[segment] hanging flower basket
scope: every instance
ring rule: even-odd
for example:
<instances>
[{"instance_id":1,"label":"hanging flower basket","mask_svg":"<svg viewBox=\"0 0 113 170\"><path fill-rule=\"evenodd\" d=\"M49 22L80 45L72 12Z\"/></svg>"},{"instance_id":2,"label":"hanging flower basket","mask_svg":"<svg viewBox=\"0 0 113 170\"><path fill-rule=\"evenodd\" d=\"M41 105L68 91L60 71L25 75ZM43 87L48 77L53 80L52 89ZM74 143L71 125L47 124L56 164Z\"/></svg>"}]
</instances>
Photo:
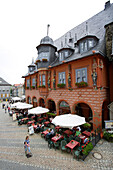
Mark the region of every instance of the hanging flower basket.
<instances>
[{"instance_id":1,"label":"hanging flower basket","mask_svg":"<svg viewBox=\"0 0 113 170\"><path fill-rule=\"evenodd\" d=\"M42 59L43 62L47 62L49 60L45 59Z\"/></svg>"},{"instance_id":2,"label":"hanging flower basket","mask_svg":"<svg viewBox=\"0 0 113 170\"><path fill-rule=\"evenodd\" d=\"M65 84L63 83L59 84L57 84L57 87L62 88L66 87L65 86Z\"/></svg>"},{"instance_id":3,"label":"hanging flower basket","mask_svg":"<svg viewBox=\"0 0 113 170\"><path fill-rule=\"evenodd\" d=\"M40 60L35 61L38 62L40 62Z\"/></svg>"},{"instance_id":4,"label":"hanging flower basket","mask_svg":"<svg viewBox=\"0 0 113 170\"><path fill-rule=\"evenodd\" d=\"M82 81L78 83L75 83L76 86L80 88L81 87L87 87L89 85L87 84L89 83Z\"/></svg>"}]
</instances>

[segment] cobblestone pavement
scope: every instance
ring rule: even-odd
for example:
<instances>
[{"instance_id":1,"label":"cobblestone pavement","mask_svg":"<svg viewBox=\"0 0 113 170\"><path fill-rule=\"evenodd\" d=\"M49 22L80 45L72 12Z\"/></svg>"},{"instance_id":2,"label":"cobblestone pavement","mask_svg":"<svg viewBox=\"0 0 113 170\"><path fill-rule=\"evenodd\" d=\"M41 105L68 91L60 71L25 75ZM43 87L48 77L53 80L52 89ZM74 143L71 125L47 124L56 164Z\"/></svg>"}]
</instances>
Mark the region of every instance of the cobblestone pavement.
<instances>
[{"instance_id":1,"label":"cobblestone pavement","mask_svg":"<svg viewBox=\"0 0 113 170\"><path fill-rule=\"evenodd\" d=\"M73 159L72 155L68 153L63 152L62 154L60 150L48 149L48 147L47 143L43 138L42 139L40 134L34 134L30 136L31 150L33 154L34 155L30 158L26 158L24 152L24 145L23 143L26 135L28 135L27 129L27 125L18 126L17 121L12 121L12 117L9 116L7 112L5 115L5 111L0 107L0 170L31 170L62 170L83 170L81 169L91 170L95 169L102 170L113 170L113 143L109 143L103 140L100 141L95 147L85 160L85 161ZM102 159L97 159L92 155L97 152L102 155Z\"/></svg>"}]
</instances>

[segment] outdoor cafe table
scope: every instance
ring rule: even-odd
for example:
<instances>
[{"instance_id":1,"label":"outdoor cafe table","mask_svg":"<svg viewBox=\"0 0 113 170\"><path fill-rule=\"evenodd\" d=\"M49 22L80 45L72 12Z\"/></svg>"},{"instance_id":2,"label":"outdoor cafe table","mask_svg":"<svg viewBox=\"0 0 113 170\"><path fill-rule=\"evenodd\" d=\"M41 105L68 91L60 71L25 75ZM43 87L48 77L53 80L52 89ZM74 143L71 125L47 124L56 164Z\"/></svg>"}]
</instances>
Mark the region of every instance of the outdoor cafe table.
<instances>
[{"instance_id":1,"label":"outdoor cafe table","mask_svg":"<svg viewBox=\"0 0 113 170\"><path fill-rule=\"evenodd\" d=\"M64 147L69 148L70 148L72 153L73 149L77 146L80 146L80 143L74 140L72 140Z\"/></svg>"},{"instance_id":2,"label":"outdoor cafe table","mask_svg":"<svg viewBox=\"0 0 113 170\"><path fill-rule=\"evenodd\" d=\"M85 140L86 136L79 134L81 135L77 135L80 137L82 143L84 143L84 138Z\"/></svg>"},{"instance_id":3,"label":"outdoor cafe table","mask_svg":"<svg viewBox=\"0 0 113 170\"><path fill-rule=\"evenodd\" d=\"M83 131L85 132L82 132L82 134L88 137L92 134L91 133L87 131Z\"/></svg>"},{"instance_id":4,"label":"outdoor cafe table","mask_svg":"<svg viewBox=\"0 0 113 170\"><path fill-rule=\"evenodd\" d=\"M51 138L51 139L55 144L58 140L63 139L65 138L61 135L57 135L59 136L55 136Z\"/></svg>"},{"instance_id":5,"label":"outdoor cafe table","mask_svg":"<svg viewBox=\"0 0 113 170\"><path fill-rule=\"evenodd\" d=\"M55 128L57 131L58 132L61 127L60 126L56 126Z\"/></svg>"},{"instance_id":6,"label":"outdoor cafe table","mask_svg":"<svg viewBox=\"0 0 113 170\"><path fill-rule=\"evenodd\" d=\"M51 123L48 121L47 121L43 123L45 124L44 125L46 126Z\"/></svg>"},{"instance_id":7,"label":"outdoor cafe table","mask_svg":"<svg viewBox=\"0 0 113 170\"><path fill-rule=\"evenodd\" d=\"M43 119L44 118L38 118L38 120L40 123Z\"/></svg>"},{"instance_id":8,"label":"outdoor cafe table","mask_svg":"<svg viewBox=\"0 0 113 170\"><path fill-rule=\"evenodd\" d=\"M29 118L27 116L26 118L22 118L22 121L28 120Z\"/></svg>"},{"instance_id":9,"label":"outdoor cafe table","mask_svg":"<svg viewBox=\"0 0 113 170\"><path fill-rule=\"evenodd\" d=\"M69 135L68 136L72 135L72 131L70 130L66 130L62 133Z\"/></svg>"},{"instance_id":10,"label":"outdoor cafe table","mask_svg":"<svg viewBox=\"0 0 113 170\"><path fill-rule=\"evenodd\" d=\"M34 121L30 121L26 124L28 125L32 124L36 121L32 120Z\"/></svg>"},{"instance_id":11,"label":"outdoor cafe table","mask_svg":"<svg viewBox=\"0 0 113 170\"><path fill-rule=\"evenodd\" d=\"M49 132L48 130L44 131L41 133L44 134L45 137Z\"/></svg>"}]
</instances>

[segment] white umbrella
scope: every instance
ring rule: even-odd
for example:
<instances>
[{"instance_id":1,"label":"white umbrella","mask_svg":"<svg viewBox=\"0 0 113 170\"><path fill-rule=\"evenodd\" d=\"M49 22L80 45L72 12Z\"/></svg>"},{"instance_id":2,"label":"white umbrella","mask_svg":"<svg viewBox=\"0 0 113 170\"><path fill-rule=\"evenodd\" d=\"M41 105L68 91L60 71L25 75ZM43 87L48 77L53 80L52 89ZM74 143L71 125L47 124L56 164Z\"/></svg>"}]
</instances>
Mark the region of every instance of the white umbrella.
<instances>
[{"instance_id":1,"label":"white umbrella","mask_svg":"<svg viewBox=\"0 0 113 170\"><path fill-rule=\"evenodd\" d=\"M19 102L11 104L11 108L16 108L19 104L20 106L21 102Z\"/></svg>"},{"instance_id":2,"label":"white umbrella","mask_svg":"<svg viewBox=\"0 0 113 170\"><path fill-rule=\"evenodd\" d=\"M18 107L15 108L20 109L28 109L33 107L33 105L31 104L26 103L22 103L16 106Z\"/></svg>"},{"instance_id":3,"label":"white umbrella","mask_svg":"<svg viewBox=\"0 0 113 170\"><path fill-rule=\"evenodd\" d=\"M36 115L45 113L49 112L49 109L41 107L37 107L33 108L29 110L28 109L28 114L38 114Z\"/></svg>"},{"instance_id":4,"label":"white umbrella","mask_svg":"<svg viewBox=\"0 0 113 170\"><path fill-rule=\"evenodd\" d=\"M64 115L60 115L55 117L52 121L53 124L57 126L63 127L64 128L68 128L72 129L73 127L81 125L85 123L86 123L85 118L77 115L70 114L66 114Z\"/></svg>"},{"instance_id":5,"label":"white umbrella","mask_svg":"<svg viewBox=\"0 0 113 170\"><path fill-rule=\"evenodd\" d=\"M12 97L12 100L15 101L21 101L21 98L19 97Z\"/></svg>"},{"instance_id":6,"label":"white umbrella","mask_svg":"<svg viewBox=\"0 0 113 170\"><path fill-rule=\"evenodd\" d=\"M11 104L11 108L22 109L28 109L33 107L33 105L25 103L20 102L16 102L18 103Z\"/></svg>"}]
</instances>

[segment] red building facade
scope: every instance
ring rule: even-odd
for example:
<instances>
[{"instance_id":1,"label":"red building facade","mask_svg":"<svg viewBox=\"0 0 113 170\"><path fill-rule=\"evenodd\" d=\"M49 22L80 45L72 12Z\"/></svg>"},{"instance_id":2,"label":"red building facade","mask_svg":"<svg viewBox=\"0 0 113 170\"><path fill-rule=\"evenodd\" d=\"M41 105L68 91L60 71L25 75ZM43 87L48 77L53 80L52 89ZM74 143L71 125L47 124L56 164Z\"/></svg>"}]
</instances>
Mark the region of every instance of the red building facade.
<instances>
[{"instance_id":1,"label":"red building facade","mask_svg":"<svg viewBox=\"0 0 113 170\"><path fill-rule=\"evenodd\" d=\"M104 120L109 120L108 103L112 102L110 98L112 91L112 89L110 93L110 86L109 71L108 66L110 62L106 54L105 48L106 42L104 37L106 33L105 25L109 23L111 24L111 18L108 18L108 21L102 20L104 15L107 17L113 9L113 5L108 2L108 6L101 12L75 28L74 30L71 30L62 37L57 40L53 42L53 41L48 35L41 40L40 45L37 46L38 56L35 62L28 66L29 72L24 76L25 80L25 84L26 102L31 103L35 106L41 106L49 108L51 112L55 112L59 115L68 113L77 114L85 117L88 122L92 123L93 129L100 128L104 127ZM95 27L95 22L97 22L97 27ZM113 68L111 65L111 72ZM77 31L79 27L79 33ZM84 25L84 30L82 29Z\"/></svg>"}]
</instances>

